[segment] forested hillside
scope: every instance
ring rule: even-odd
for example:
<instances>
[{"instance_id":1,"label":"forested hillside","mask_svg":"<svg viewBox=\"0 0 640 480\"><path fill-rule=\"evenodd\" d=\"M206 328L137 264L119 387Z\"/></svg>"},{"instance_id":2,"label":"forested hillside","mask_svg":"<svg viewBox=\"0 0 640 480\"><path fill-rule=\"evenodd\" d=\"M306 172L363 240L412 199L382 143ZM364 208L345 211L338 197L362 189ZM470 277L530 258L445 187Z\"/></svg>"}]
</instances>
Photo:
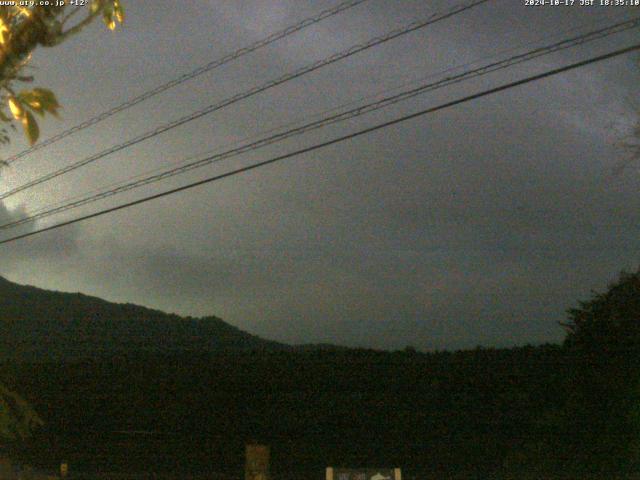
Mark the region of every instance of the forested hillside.
<instances>
[{"instance_id":1,"label":"forested hillside","mask_svg":"<svg viewBox=\"0 0 640 480\"><path fill-rule=\"evenodd\" d=\"M65 361L114 356L140 352L155 353L235 351L286 348L281 344L261 339L238 329L216 317L186 318L131 304L116 304L78 293L55 292L16 284L0 277L0 360L37 361L51 360Z\"/></svg>"},{"instance_id":2,"label":"forested hillside","mask_svg":"<svg viewBox=\"0 0 640 480\"><path fill-rule=\"evenodd\" d=\"M423 354L408 352L345 351L327 352L235 354L204 356L143 357L102 362L3 365L5 381L25 395L48 423L35 443L36 458L69 458L79 469L210 470L241 474L245 441L263 441L273 447L273 471L277 476L322 474L325 466L401 465L409 476L423 477L429 472L493 472L514 461L523 449L535 448L541 434L548 435L546 420L566 398L563 353L556 345L505 350L480 350L452 353Z\"/></svg>"},{"instance_id":3,"label":"forested hillside","mask_svg":"<svg viewBox=\"0 0 640 480\"><path fill-rule=\"evenodd\" d=\"M64 458L78 471L215 472L241 477L245 442L261 441L273 447L272 471L275 478L320 478L326 466L400 466L408 478L638 478L640 435L640 365L640 273L625 274L604 293L596 295L569 311L565 344L425 353L411 349L395 352L340 348L324 345L302 348L267 348L256 338L258 348L217 350L173 349L158 352L139 347L118 355L99 355L72 361L5 361L0 367L0 382L25 397L46 424L29 442L13 444L13 456L31 464L54 465ZM148 310L130 306L114 306L85 297L26 289L26 295L44 295L37 308L58 306L81 325L88 305L101 305L103 311L140 313L131 317L143 322ZM15 318L20 309L5 302L4 319ZM175 328L166 320L148 320L153 328ZM47 321L62 320L62 314L46 316ZM88 318L107 324L99 315ZM23 300L27 306L33 299L27 296ZM241 333L239 339L255 338Z\"/></svg>"}]
</instances>

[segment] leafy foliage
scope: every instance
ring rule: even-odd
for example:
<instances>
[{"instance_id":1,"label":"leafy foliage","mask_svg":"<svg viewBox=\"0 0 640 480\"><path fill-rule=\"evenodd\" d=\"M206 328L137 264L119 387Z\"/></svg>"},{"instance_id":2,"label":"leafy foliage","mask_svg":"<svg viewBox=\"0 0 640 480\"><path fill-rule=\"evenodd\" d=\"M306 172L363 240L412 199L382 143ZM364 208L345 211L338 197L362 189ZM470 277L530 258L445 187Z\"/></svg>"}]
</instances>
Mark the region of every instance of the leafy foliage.
<instances>
[{"instance_id":1,"label":"leafy foliage","mask_svg":"<svg viewBox=\"0 0 640 480\"><path fill-rule=\"evenodd\" d=\"M10 441L24 440L28 438L36 427L44 425L42 421L28 403L16 394L12 392L0 385L0 440L5 442Z\"/></svg>"},{"instance_id":2,"label":"leafy foliage","mask_svg":"<svg viewBox=\"0 0 640 480\"><path fill-rule=\"evenodd\" d=\"M60 44L71 36L79 32L96 18L101 15L106 26L111 30L115 29L117 22L124 22L124 10L120 0L93 0L87 13L80 21L75 21L76 15L86 9L68 4L57 6L43 6L35 4L31 6L0 6L0 122L14 127L16 123L21 125L30 144L34 144L39 138L39 127L34 114L44 117L46 113L57 116L60 106L53 92L44 88L35 88L15 93L15 86L20 83L33 82L34 78L23 74L31 59L32 52L39 46L52 47ZM10 139L7 128L1 128L0 133L0 143L8 143Z\"/></svg>"},{"instance_id":3,"label":"leafy foliage","mask_svg":"<svg viewBox=\"0 0 640 480\"><path fill-rule=\"evenodd\" d=\"M5 125L0 130L0 145L10 142L9 128L16 130L16 123L21 126L30 144L34 144L39 139L40 131L35 115L43 117L47 114L57 117L60 105L54 93L46 88L33 88L16 92L16 85L33 82L34 78L23 74L31 59L33 51L39 46L52 47L60 44L71 36L76 34L101 14L107 28L113 30L118 22L124 22L124 12L120 0L93 0L84 18L76 21L77 15L86 9L70 6L67 1L65 5L40 5L34 2L27 6L20 6L21 1L9 6L7 1L0 5L0 123ZM35 413L19 396L0 385L0 440L21 440L27 437L33 427L41 422Z\"/></svg>"},{"instance_id":4,"label":"leafy foliage","mask_svg":"<svg viewBox=\"0 0 640 480\"><path fill-rule=\"evenodd\" d=\"M567 407L568 420L573 431L572 442L568 442L575 458L589 457L591 464L607 472L614 470L617 474L640 475L640 469L640 335L640 271L633 273L621 273L618 281L610 285L606 293L594 293L591 299L580 303L578 308L569 310L569 322L564 325L568 333L565 344L572 361L571 395Z\"/></svg>"},{"instance_id":5,"label":"leafy foliage","mask_svg":"<svg viewBox=\"0 0 640 480\"><path fill-rule=\"evenodd\" d=\"M569 323L562 324L566 329L568 333L566 340L567 345L592 353L627 355L630 351L640 349L640 270L633 274L622 272L617 282L610 285L606 293L594 293L590 300L581 302L578 308L569 309Z\"/></svg>"}]
</instances>

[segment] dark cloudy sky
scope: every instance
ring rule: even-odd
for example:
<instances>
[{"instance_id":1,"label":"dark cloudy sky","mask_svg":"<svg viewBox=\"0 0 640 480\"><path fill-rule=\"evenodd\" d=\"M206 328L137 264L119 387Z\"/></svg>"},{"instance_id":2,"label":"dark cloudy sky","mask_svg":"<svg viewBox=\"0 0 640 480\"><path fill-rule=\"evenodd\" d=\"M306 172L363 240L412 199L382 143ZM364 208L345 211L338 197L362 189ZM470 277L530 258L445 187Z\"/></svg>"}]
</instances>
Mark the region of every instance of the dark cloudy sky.
<instances>
[{"instance_id":1,"label":"dark cloudy sky","mask_svg":"<svg viewBox=\"0 0 640 480\"><path fill-rule=\"evenodd\" d=\"M131 302L191 316L214 314L251 333L287 342L324 342L395 349L411 344L421 349L461 348L561 341L564 312L593 289L602 290L621 269L636 269L640 262L640 171L634 166L615 176L610 172L625 157L619 142L637 112L638 56L628 55L466 104L252 172L0 248L0 274L16 282L65 291L79 291L119 302ZM640 8L570 7L526 7L521 0L494 0L485 5L323 69L157 137L51 182L8 199L0 212L2 222L58 201L234 143L281 125L302 121L331 108L417 81L452 67L496 55L505 56L639 14ZM338 1L300 0L130 1L125 27L111 34L101 24L56 49L38 51L33 60L37 82L55 90L64 106L63 119L45 121L41 131L44 139L165 81L333 5ZM373 0L196 79L3 169L0 184L3 191L166 122L413 20L452 7L453 1ZM421 97L401 105L147 188L42 222L40 226L221 172L498 84L637 42L638 29ZM5 153L6 157L26 147L17 136Z\"/></svg>"}]
</instances>

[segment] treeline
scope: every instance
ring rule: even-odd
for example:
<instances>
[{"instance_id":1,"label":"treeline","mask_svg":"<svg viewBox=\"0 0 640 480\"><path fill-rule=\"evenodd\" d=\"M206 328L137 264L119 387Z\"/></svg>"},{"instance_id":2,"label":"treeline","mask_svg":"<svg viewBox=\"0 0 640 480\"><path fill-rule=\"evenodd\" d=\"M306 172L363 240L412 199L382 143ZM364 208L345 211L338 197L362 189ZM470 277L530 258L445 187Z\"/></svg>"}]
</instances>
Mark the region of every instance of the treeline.
<instances>
[{"instance_id":1,"label":"treeline","mask_svg":"<svg viewBox=\"0 0 640 480\"><path fill-rule=\"evenodd\" d=\"M272 471L275 478L321 479L325 466L361 467L400 466L406 479L467 478L524 479L635 479L640 478L640 273L624 274L607 290L569 311L565 344L505 349L480 349L454 352L420 353L410 349L398 352L326 348L227 353L130 354L71 363L6 363L1 366L0 382L23 394L47 423L28 445L15 446L14 457L33 464L55 464L65 458L75 471L216 472L241 478L245 442L262 442L272 446Z\"/></svg>"},{"instance_id":2,"label":"treeline","mask_svg":"<svg viewBox=\"0 0 640 480\"><path fill-rule=\"evenodd\" d=\"M478 349L469 351L436 353L357 351L287 352L246 354L153 356L67 364L5 364L2 381L21 392L48 423L23 454L36 461L55 463L64 457L79 469L215 471L240 474L242 468L244 443L252 440L272 445L275 476L322 474L325 466L402 466L408 478L440 473L467 475L474 472L489 475L516 464L520 455L553 433L546 424L567 398L568 374L565 351L556 345L510 349Z\"/></svg>"}]
</instances>

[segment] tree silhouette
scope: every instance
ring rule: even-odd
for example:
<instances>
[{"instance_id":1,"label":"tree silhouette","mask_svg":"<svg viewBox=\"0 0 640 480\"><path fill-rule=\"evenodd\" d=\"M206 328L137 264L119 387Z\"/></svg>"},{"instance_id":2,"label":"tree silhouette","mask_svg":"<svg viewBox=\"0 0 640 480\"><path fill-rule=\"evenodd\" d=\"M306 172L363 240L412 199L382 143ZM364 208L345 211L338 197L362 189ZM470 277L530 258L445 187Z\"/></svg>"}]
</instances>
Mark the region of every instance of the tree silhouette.
<instances>
[{"instance_id":1,"label":"tree silhouette","mask_svg":"<svg viewBox=\"0 0 640 480\"><path fill-rule=\"evenodd\" d=\"M578 308L573 308L568 311L570 322L562 324L568 332L565 343L573 348L578 348L595 355L622 355L627 356L631 350L637 350L640 345L640 270L634 274L622 272L617 282L610 285L606 293L594 293L590 300L581 302Z\"/></svg>"},{"instance_id":2,"label":"tree silhouette","mask_svg":"<svg viewBox=\"0 0 640 480\"><path fill-rule=\"evenodd\" d=\"M32 52L39 47L54 47L81 31L95 19L101 16L106 26L111 30L124 19L124 12L120 0L91 0L86 8L71 5L67 1L55 6L53 1L45 6L35 2L24 2L30 5L22 6L20 1L12 5L0 5L0 123L15 129L15 124L21 125L30 143L35 143L39 136L39 128L34 114L42 117L46 114L57 115L60 106L53 92L44 88L33 88L29 90L16 91L16 85L33 82L34 78L23 73L30 63ZM29 436L32 429L42 422L24 400L0 384L0 443L22 440ZM4 126L0 131L0 143L7 144L10 140L8 129Z\"/></svg>"},{"instance_id":3,"label":"tree silhouette","mask_svg":"<svg viewBox=\"0 0 640 480\"><path fill-rule=\"evenodd\" d=\"M562 324L567 331L565 345L572 363L572 395L567 404L568 419L573 429L576 458L586 455L589 460L585 463L593 468L592 473L609 474L613 471L617 474L639 474L640 420L640 271L633 273L621 273L617 282L611 284L605 293L594 293L591 299L568 311L569 322Z\"/></svg>"}]
</instances>

